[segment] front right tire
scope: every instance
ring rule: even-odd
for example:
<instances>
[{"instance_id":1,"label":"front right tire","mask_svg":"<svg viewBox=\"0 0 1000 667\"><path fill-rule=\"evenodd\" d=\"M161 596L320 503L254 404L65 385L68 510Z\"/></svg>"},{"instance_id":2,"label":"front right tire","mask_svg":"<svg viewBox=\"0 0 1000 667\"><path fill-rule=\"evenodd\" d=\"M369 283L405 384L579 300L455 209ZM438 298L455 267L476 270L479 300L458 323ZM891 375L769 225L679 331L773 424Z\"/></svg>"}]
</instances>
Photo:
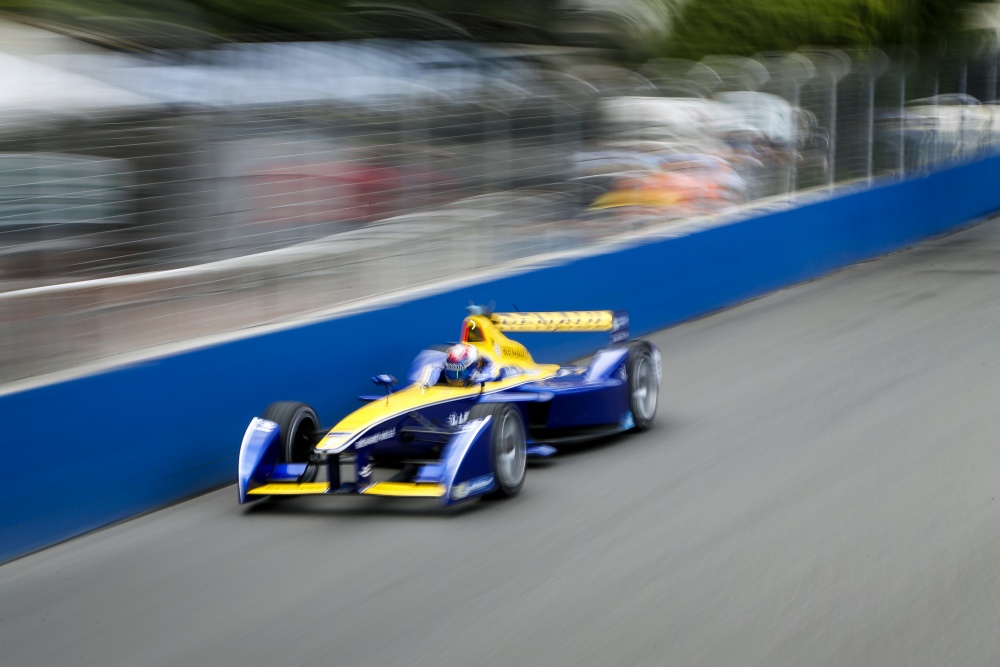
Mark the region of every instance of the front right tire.
<instances>
[{"instance_id":1,"label":"front right tire","mask_svg":"<svg viewBox=\"0 0 1000 667\"><path fill-rule=\"evenodd\" d=\"M629 346L627 368L630 405L636 430L647 430L652 424L656 413L659 389L659 375L653 351L648 343L641 341L633 341Z\"/></svg>"},{"instance_id":2,"label":"front right tire","mask_svg":"<svg viewBox=\"0 0 1000 667\"><path fill-rule=\"evenodd\" d=\"M491 443L491 461L496 487L488 496L494 498L513 497L522 489L526 474L526 432L523 420L517 407L509 403L479 403L470 408L469 421L486 416L492 417Z\"/></svg>"}]
</instances>

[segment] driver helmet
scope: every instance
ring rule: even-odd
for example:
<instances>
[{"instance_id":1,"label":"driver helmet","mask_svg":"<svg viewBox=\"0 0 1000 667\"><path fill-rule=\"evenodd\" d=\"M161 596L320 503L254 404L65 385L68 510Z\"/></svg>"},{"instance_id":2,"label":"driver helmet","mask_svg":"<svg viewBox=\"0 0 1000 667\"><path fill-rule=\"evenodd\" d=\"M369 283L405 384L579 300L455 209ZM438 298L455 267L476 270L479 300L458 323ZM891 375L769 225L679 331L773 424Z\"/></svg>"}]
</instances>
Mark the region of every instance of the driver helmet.
<instances>
[{"instance_id":1,"label":"driver helmet","mask_svg":"<svg viewBox=\"0 0 1000 667\"><path fill-rule=\"evenodd\" d=\"M461 386L469 384L473 376L479 368L480 362L480 354L474 346L466 344L457 344L449 348L444 367L444 375L448 384L454 386Z\"/></svg>"}]
</instances>

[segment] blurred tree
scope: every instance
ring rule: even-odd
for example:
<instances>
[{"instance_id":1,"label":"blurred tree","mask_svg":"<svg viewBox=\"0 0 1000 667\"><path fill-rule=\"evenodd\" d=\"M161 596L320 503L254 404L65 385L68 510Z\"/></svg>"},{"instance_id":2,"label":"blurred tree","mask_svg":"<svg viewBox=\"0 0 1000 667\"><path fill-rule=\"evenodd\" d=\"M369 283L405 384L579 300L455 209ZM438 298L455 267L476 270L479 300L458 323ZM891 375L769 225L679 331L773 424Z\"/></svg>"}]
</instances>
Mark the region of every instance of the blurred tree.
<instances>
[{"instance_id":1,"label":"blurred tree","mask_svg":"<svg viewBox=\"0 0 1000 667\"><path fill-rule=\"evenodd\" d=\"M797 0L690 0L682 9L670 34L661 39L657 50L662 55L697 59L710 54L750 55L761 51L792 50L807 44L841 47L863 47L899 44L918 46L940 43L962 26L967 7L973 3L996 2L994 0Z\"/></svg>"},{"instance_id":2,"label":"blurred tree","mask_svg":"<svg viewBox=\"0 0 1000 667\"><path fill-rule=\"evenodd\" d=\"M146 41L149 46L159 46L158 29L168 39L186 30L224 40L243 41L276 41L378 37L394 37L414 39L463 39L494 42L552 43L559 40L552 30L561 12L561 0L503 0L487 3L474 3L463 0L151 0L0 0L0 11L62 28L72 34L84 33L94 38L103 33L118 46Z\"/></svg>"},{"instance_id":3,"label":"blurred tree","mask_svg":"<svg viewBox=\"0 0 1000 667\"><path fill-rule=\"evenodd\" d=\"M0 0L0 12L48 27L76 37L123 49L160 48L198 48L207 46L218 41L210 15L193 3L182 0L147 0L141 4L123 0Z\"/></svg>"},{"instance_id":4,"label":"blurred tree","mask_svg":"<svg viewBox=\"0 0 1000 667\"><path fill-rule=\"evenodd\" d=\"M551 43L555 40L551 29L557 20L560 3L556 0L504 0L488 3L475 3L464 0L403 0L398 2L354 2L351 6L351 14L359 19L358 28L369 36L403 37L419 39L469 39L488 42Z\"/></svg>"},{"instance_id":5,"label":"blurred tree","mask_svg":"<svg viewBox=\"0 0 1000 667\"><path fill-rule=\"evenodd\" d=\"M271 41L311 39L336 39L353 36L356 30L348 9L349 0L192 0L212 17L216 30L226 38L235 41Z\"/></svg>"},{"instance_id":6,"label":"blurred tree","mask_svg":"<svg viewBox=\"0 0 1000 667\"><path fill-rule=\"evenodd\" d=\"M198 47L217 41L272 41L390 37L414 39L459 39L492 42L551 44L581 43L579 27L589 31L586 44L614 47L624 56L642 60L652 55L698 58L708 54L748 55L762 51L794 49L805 44L843 47L891 44L916 45L939 44L959 26L969 5L996 6L998 0L495 0L489 3L461 0L142 0L0 0L0 11L63 27L66 32L108 42L119 47Z\"/></svg>"}]
</instances>

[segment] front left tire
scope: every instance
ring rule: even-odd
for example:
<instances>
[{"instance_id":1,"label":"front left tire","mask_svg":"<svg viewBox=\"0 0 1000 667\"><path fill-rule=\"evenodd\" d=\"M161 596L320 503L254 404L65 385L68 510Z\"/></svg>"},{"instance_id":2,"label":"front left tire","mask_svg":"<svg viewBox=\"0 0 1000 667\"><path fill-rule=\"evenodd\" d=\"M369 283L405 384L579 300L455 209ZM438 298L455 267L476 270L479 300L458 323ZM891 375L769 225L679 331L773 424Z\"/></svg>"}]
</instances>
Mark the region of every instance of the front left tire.
<instances>
[{"instance_id":1,"label":"front left tire","mask_svg":"<svg viewBox=\"0 0 1000 667\"><path fill-rule=\"evenodd\" d=\"M307 468L298 481L303 482L314 482L319 468L308 461L316 444L319 430L319 420L314 410L305 403L289 401L281 401L270 404L261 418L277 423L280 431L280 445L279 462L288 463L307 463Z\"/></svg>"}]
</instances>

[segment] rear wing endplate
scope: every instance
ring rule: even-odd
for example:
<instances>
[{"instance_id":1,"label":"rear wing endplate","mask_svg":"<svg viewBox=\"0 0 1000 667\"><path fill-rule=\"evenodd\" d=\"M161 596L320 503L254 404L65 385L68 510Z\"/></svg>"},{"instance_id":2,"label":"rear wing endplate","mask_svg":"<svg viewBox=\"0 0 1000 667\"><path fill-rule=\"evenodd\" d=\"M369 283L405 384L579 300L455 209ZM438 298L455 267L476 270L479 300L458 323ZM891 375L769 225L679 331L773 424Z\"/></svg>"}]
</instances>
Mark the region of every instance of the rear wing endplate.
<instances>
[{"instance_id":1,"label":"rear wing endplate","mask_svg":"<svg viewBox=\"0 0 1000 667\"><path fill-rule=\"evenodd\" d=\"M590 332L605 331L610 333L612 342L621 342L629 339L629 314L625 311L564 311L562 312L515 312L490 314L491 321L501 332Z\"/></svg>"}]
</instances>

